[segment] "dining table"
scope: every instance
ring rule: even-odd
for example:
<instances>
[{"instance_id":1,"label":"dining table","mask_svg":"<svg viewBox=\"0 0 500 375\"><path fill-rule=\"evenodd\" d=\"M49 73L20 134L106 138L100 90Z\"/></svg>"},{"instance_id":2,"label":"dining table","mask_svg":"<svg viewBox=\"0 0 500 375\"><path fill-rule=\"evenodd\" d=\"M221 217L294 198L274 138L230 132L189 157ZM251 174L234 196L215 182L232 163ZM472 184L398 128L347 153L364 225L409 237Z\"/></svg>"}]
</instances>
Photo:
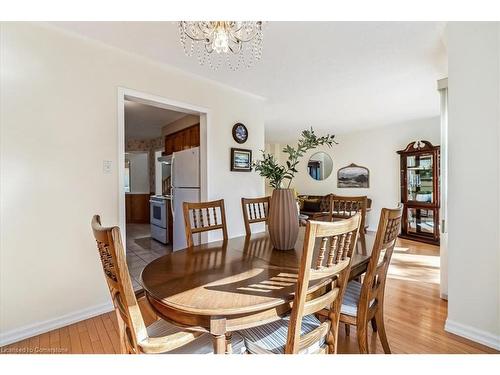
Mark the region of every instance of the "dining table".
<instances>
[{"instance_id":1,"label":"dining table","mask_svg":"<svg viewBox=\"0 0 500 375\"><path fill-rule=\"evenodd\" d=\"M151 306L160 318L191 331L206 332L213 336L214 352L220 355L231 351L230 346L226 346L226 339L230 339L232 332L265 324L279 319L291 309L303 246L305 229L301 226L294 250L280 250L274 249L267 231L239 237L197 245L161 256L146 265L141 274L142 284L147 298ZM363 250L360 240L356 245L351 265L350 279L357 278L366 271L375 234L370 232L366 236L366 244ZM319 281L309 283L309 289L314 288Z\"/></svg>"}]
</instances>

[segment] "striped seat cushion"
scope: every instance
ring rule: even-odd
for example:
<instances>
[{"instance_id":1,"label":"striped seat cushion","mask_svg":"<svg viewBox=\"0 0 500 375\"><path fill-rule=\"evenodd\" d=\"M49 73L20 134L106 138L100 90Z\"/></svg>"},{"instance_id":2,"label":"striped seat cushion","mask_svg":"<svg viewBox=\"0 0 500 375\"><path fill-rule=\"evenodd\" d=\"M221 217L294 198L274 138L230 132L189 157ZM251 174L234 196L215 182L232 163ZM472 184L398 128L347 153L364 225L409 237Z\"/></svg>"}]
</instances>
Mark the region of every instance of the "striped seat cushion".
<instances>
[{"instance_id":1,"label":"striped seat cushion","mask_svg":"<svg viewBox=\"0 0 500 375\"><path fill-rule=\"evenodd\" d=\"M343 299L341 309L341 313L347 315L353 316L357 316L358 301L360 297L362 285L360 282L353 280L348 283ZM372 307L374 300L370 304Z\"/></svg>"},{"instance_id":2,"label":"striped seat cushion","mask_svg":"<svg viewBox=\"0 0 500 375\"><path fill-rule=\"evenodd\" d=\"M166 354L214 354L212 336L209 334L204 334L189 343L174 350L170 351ZM147 332L150 337L162 337L183 331L182 329L165 321L160 319L147 327ZM233 332L232 337L232 352L235 354L241 354L246 352L243 339L239 334Z\"/></svg>"},{"instance_id":3,"label":"striped seat cushion","mask_svg":"<svg viewBox=\"0 0 500 375\"><path fill-rule=\"evenodd\" d=\"M283 354L287 339L288 329L290 316L286 316L280 320L260 326L239 331L239 333L243 336L245 345L248 352L255 354ZM313 315L308 315L302 318L301 335L309 333L320 326L321 322ZM304 354L315 353L326 343L323 337L320 342L317 342L299 352L299 354Z\"/></svg>"}]
</instances>

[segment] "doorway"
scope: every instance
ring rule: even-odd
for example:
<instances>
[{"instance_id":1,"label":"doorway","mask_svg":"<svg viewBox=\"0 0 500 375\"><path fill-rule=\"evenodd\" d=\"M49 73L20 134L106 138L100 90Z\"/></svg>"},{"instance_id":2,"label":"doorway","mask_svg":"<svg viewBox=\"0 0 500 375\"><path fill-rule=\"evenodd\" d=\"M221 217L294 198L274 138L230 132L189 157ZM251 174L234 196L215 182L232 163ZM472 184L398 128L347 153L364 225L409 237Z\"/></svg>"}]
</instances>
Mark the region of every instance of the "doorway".
<instances>
[{"instance_id":1,"label":"doorway","mask_svg":"<svg viewBox=\"0 0 500 375\"><path fill-rule=\"evenodd\" d=\"M206 140L208 117L208 110L190 105L132 90L120 88L118 92L118 125L119 225L121 230L128 264L134 289L141 289L140 274L145 265L157 258L172 251L172 220L168 189L169 183L166 172L170 168L164 161L168 156L166 152L166 140L170 138L169 134L181 131L190 126L190 122L196 122L199 158L199 200L206 200L207 193Z\"/></svg>"}]
</instances>

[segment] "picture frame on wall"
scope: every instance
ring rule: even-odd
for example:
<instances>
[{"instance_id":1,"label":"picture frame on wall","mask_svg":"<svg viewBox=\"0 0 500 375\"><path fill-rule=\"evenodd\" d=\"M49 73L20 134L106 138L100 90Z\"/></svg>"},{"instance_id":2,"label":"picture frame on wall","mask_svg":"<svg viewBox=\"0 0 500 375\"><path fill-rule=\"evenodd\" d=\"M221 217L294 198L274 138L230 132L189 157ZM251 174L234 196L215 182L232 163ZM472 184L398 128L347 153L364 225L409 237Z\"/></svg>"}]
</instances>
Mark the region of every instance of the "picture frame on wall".
<instances>
[{"instance_id":1,"label":"picture frame on wall","mask_svg":"<svg viewBox=\"0 0 500 375\"><path fill-rule=\"evenodd\" d=\"M231 148L231 171L246 172L250 172L252 169L252 150L249 149Z\"/></svg>"},{"instance_id":2,"label":"picture frame on wall","mask_svg":"<svg viewBox=\"0 0 500 375\"><path fill-rule=\"evenodd\" d=\"M369 170L368 168L351 163L351 164L338 170L337 179L337 188L369 188Z\"/></svg>"}]
</instances>

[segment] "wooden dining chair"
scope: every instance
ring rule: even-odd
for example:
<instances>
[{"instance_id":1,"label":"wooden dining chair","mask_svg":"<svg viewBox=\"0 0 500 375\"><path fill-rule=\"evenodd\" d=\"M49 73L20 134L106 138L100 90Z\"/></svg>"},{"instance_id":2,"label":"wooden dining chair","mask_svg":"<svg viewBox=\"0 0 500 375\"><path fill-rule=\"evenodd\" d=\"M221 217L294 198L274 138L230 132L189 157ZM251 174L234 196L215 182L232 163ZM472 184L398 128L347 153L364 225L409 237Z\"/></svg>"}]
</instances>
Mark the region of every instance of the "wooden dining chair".
<instances>
[{"instance_id":1,"label":"wooden dining chair","mask_svg":"<svg viewBox=\"0 0 500 375\"><path fill-rule=\"evenodd\" d=\"M139 301L134 293L126 261L119 227L102 227L99 215L94 215L91 223L104 273L115 309L118 323L121 353L126 354L153 353L167 353L181 354L186 353L205 354L214 353L211 334L185 331L161 319L156 320L153 324L146 326L139 305ZM234 335L232 345L241 351L243 344L241 337ZM145 300L144 306L149 306Z\"/></svg>"},{"instance_id":2,"label":"wooden dining chair","mask_svg":"<svg viewBox=\"0 0 500 375\"><path fill-rule=\"evenodd\" d=\"M366 255L366 246L365 227L367 207L367 196L342 196L331 194L330 201L329 220L350 218L358 212L361 212L361 222L359 234L359 240L361 247L362 253Z\"/></svg>"},{"instance_id":3,"label":"wooden dining chair","mask_svg":"<svg viewBox=\"0 0 500 375\"><path fill-rule=\"evenodd\" d=\"M350 325L356 325L359 349L360 353L368 354L368 322L372 323L373 330L377 331L385 353L391 353L385 329L383 312L385 284L388 269L397 237L400 231L402 208L393 209L382 208L376 236L366 273L362 283L353 280L348 283L341 309L340 321L346 325L346 335L349 335Z\"/></svg>"},{"instance_id":4,"label":"wooden dining chair","mask_svg":"<svg viewBox=\"0 0 500 375\"><path fill-rule=\"evenodd\" d=\"M333 223L312 221L307 222L302 255L299 266L296 289L290 314L276 321L260 326L239 331L243 337L248 351L255 354L275 354L336 353L340 310L342 298L349 275L353 251L357 238L360 222L360 214L349 219ZM325 319L321 322L314 314L324 310L328 312ZM318 247L316 244L318 237L320 239Z\"/></svg>"},{"instance_id":5,"label":"wooden dining chair","mask_svg":"<svg viewBox=\"0 0 500 375\"><path fill-rule=\"evenodd\" d=\"M241 202L244 220L246 232L246 236L251 235L251 228L250 224L261 222L266 222L267 224L268 219L270 203L270 197L252 198L241 198Z\"/></svg>"},{"instance_id":6,"label":"wooden dining chair","mask_svg":"<svg viewBox=\"0 0 500 375\"><path fill-rule=\"evenodd\" d=\"M225 213L224 200L220 200L205 202L183 202L183 206L186 238L188 247L192 247L194 245L193 240L193 234L216 230L222 230L223 237L224 241L228 239Z\"/></svg>"}]
</instances>

